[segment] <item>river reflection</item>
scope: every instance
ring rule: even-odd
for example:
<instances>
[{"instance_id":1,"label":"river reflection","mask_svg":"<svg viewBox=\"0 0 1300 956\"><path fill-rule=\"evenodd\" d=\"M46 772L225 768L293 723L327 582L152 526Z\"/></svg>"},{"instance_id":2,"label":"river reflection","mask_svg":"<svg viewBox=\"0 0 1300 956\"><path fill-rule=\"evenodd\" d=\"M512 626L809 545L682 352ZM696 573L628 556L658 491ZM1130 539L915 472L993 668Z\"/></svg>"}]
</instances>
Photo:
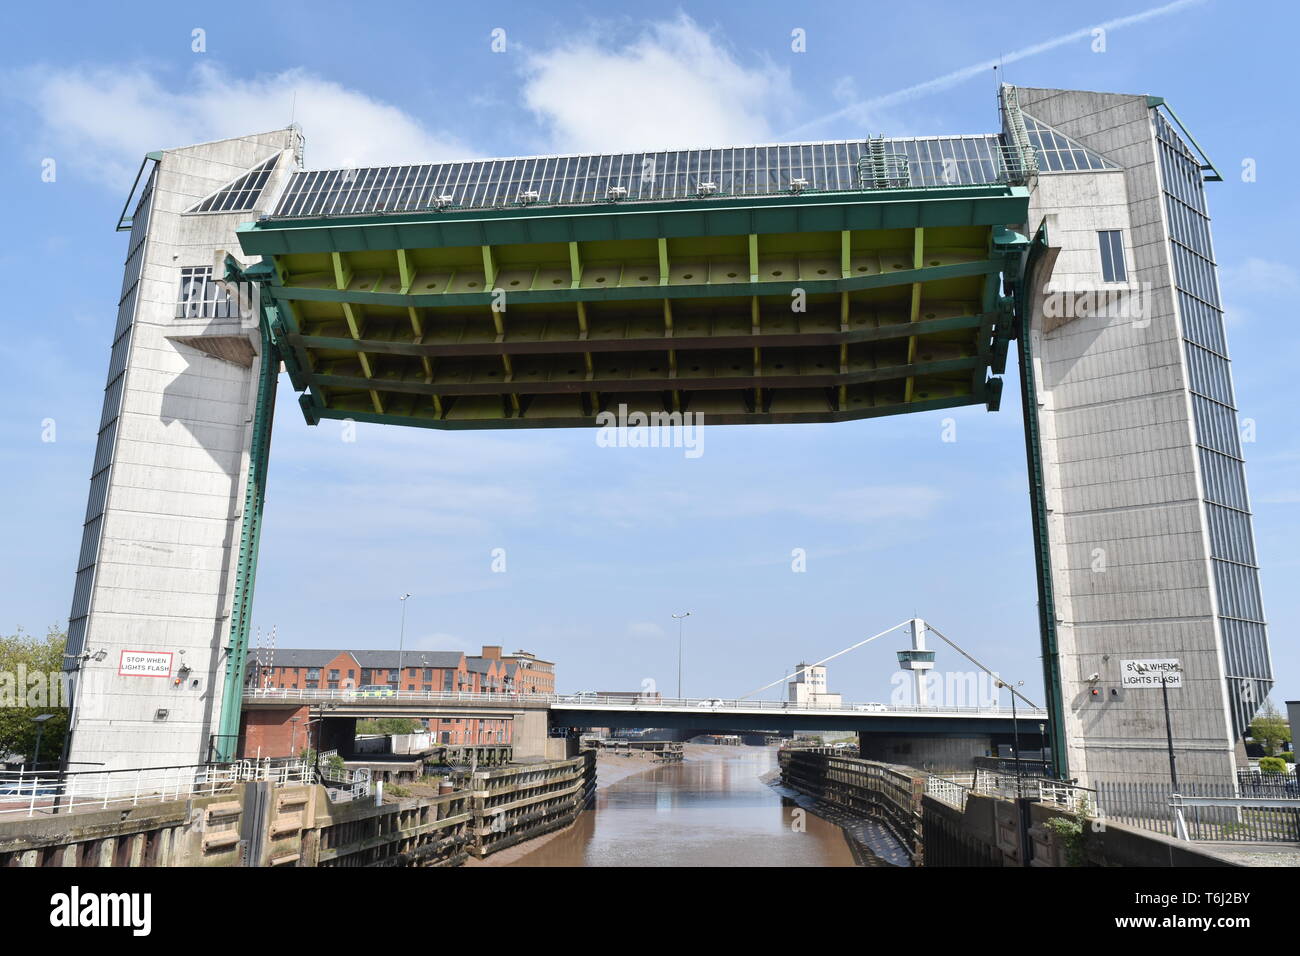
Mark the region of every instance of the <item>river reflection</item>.
<instances>
[{"instance_id":1,"label":"river reflection","mask_svg":"<svg viewBox=\"0 0 1300 956\"><path fill-rule=\"evenodd\" d=\"M686 761L662 765L628 777L598 791L595 811L582 814L574 826L517 859L514 866L853 866L853 858L840 828L793 806L783 806L780 795L759 779L776 769L776 748L724 747L689 747ZM802 817L799 829L794 826L797 811Z\"/></svg>"}]
</instances>

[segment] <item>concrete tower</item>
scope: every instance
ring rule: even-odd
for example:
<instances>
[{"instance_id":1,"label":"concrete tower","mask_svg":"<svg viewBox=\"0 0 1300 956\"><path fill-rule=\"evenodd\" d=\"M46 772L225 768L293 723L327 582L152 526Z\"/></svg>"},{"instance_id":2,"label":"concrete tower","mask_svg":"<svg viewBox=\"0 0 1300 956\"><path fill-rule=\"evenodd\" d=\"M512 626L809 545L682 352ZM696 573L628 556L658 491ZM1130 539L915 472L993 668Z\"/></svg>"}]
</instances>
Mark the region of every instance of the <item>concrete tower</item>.
<instances>
[{"instance_id":1,"label":"concrete tower","mask_svg":"<svg viewBox=\"0 0 1300 956\"><path fill-rule=\"evenodd\" d=\"M243 313L211 278L216 249L237 249L233 228L260 213L297 164L299 135L292 129L152 153L144 163L129 227L126 261L71 611L65 669L74 672L74 719L68 769L86 770L190 764L206 760L218 722L252 437L252 423L262 352L257 313Z\"/></svg>"},{"instance_id":2,"label":"concrete tower","mask_svg":"<svg viewBox=\"0 0 1300 956\"><path fill-rule=\"evenodd\" d=\"M1121 686L1121 660L1177 658L1183 666L1183 687L1170 693L1180 780L1230 782L1236 745L1272 682L1240 442L1203 182L1218 177L1164 102L1155 97L1025 88L1003 88L1005 135L1027 136L1039 151L1039 176L1031 197L1029 230L1043 223L1056 261L1030 322L1042 470L1069 773L1089 785L1108 780L1169 780L1160 692Z\"/></svg>"}]
</instances>

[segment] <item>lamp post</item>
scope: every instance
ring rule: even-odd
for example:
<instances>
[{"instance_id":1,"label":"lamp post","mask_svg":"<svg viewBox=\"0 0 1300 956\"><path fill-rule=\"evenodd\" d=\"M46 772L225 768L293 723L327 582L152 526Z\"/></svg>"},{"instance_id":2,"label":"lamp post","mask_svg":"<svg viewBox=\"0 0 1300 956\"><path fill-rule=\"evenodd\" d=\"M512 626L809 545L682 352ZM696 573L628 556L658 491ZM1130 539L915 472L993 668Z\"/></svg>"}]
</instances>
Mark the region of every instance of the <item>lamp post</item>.
<instances>
[{"instance_id":1,"label":"lamp post","mask_svg":"<svg viewBox=\"0 0 1300 956\"><path fill-rule=\"evenodd\" d=\"M682 665L683 643L683 633L684 619L692 614L689 610L680 614L671 614L672 618L678 621L679 627L679 651L678 660L677 693L678 699L682 700Z\"/></svg>"},{"instance_id":2,"label":"lamp post","mask_svg":"<svg viewBox=\"0 0 1300 956\"><path fill-rule=\"evenodd\" d=\"M999 686L1006 686L1010 693L1013 716L1013 741L1012 745L1014 766L1017 779L1017 796L1021 794L1021 771L1018 734L1018 721L1016 703L1016 688L1023 686L1023 680L1016 682L1015 686L999 680Z\"/></svg>"},{"instance_id":3,"label":"lamp post","mask_svg":"<svg viewBox=\"0 0 1300 956\"><path fill-rule=\"evenodd\" d=\"M396 695L400 697L404 643L404 637L406 610L406 601L412 595L408 592L399 597L401 604L401 624L399 640L399 653L397 671L397 680Z\"/></svg>"},{"instance_id":4,"label":"lamp post","mask_svg":"<svg viewBox=\"0 0 1300 956\"><path fill-rule=\"evenodd\" d=\"M54 715L50 713L45 713L32 718L32 720L36 725L36 739L33 760L33 770L39 774L39 757L42 739L44 724Z\"/></svg>"}]
</instances>

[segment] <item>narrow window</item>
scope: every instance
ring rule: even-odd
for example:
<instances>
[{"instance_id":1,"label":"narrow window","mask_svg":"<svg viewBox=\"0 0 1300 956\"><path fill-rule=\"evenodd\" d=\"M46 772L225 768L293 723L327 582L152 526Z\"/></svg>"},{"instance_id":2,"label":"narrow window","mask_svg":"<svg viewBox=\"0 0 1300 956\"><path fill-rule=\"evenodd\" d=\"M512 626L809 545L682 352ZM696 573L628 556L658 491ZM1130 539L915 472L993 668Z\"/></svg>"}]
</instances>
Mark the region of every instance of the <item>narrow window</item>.
<instances>
[{"instance_id":1,"label":"narrow window","mask_svg":"<svg viewBox=\"0 0 1300 956\"><path fill-rule=\"evenodd\" d=\"M1116 230L1098 232L1102 276L1104 282L1123 282L1127 280L1121 231Z\"/></svg>"}]
</instances>

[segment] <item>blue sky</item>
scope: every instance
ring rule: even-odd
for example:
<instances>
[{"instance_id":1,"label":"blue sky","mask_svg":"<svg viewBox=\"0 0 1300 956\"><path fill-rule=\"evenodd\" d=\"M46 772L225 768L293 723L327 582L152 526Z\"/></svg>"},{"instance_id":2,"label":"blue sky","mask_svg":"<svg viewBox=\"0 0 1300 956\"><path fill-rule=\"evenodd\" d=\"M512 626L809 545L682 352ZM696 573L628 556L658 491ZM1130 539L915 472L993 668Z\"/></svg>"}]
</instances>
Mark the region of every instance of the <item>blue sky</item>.
<instances>
[{"instance_id":1,"label":"blue sky","mask_svg":"<svg viewBox=\"0 0 1300 956\"><path fill-rule=\"evenodd\" d=\"M1300 144L1292 113L1295 13L1290 4L1185 3L1143 18L1157 3L1038 4L1030 17L968 4L698 4L676 9L624 3L441 7L424 4L141 4L129 10L18 5L0 39L4 204L11 224L0 239L6 290L0 430L0 632L66 622L125 244L112 230L141 156L151 150L286 125L292 117L304 125L308 166L765 141L995 131L993 62L1005 57L1005 78L1017 84L1165 95L1226 176L1209 190L1241 414L1256 421L1256 441L1246 448L1279 700L1300 697L1296 539L1300 537L1300 455L1294 382L1300 347L1291 316L1300 285L1291 250L1299 204L1292 165ZM485 642L530 649L558 662L561 689L676 688L676 631L669 614L687 609L686 693L738 695L917 613L1038 696L1041 688L1023 450L1013 370L1003 412L956 411L956 442L941 441L943 412L837 425L709 428L703 457L688 460L679 449L597 449L591 431L446 433L359 425L356 442L342 442L339 422L308 428L282 381L254 619L284 646L395 646L401 593L409 591L408 646L474 649ZM898 640L889 636L833 664L830 687L855 700L887 700ZM965 670L966 663L941 649L938 667ZM41 161L57 160L57 181L41 182ZM807 572L791 571L793 549L806 550ZM1111 20L1102 51L1088 30ZM491 571L495 548L505 549L506 572ZM1242 181L1242 161L1256 162L1256 181ZM504 30L505 51L492 52L493 30ZM204 29L205 50L192 50L194 29ZM49 418L57 440L41 441Z\"/></svg>"}]
</instances>

